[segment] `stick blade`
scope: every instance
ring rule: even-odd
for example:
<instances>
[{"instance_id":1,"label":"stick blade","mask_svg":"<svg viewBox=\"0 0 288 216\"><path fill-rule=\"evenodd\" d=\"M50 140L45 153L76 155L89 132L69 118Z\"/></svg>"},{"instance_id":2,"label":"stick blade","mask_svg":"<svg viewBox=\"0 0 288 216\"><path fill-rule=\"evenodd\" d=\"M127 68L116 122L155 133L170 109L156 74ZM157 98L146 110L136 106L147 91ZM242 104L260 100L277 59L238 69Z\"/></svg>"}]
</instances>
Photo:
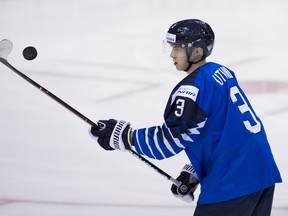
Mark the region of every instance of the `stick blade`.
<instances>
[{"instance_id":1,"label":"stick blade","mask_svg":"<svg viewBox=\"0 0 288 216\"><path fill-rule=\"evenodd\" d=\"M13 45L11 41L7 39L3 39L0 43L0 58L7 60L8 56L12 50L13 46Z\"/></svg>"}]
</instances>

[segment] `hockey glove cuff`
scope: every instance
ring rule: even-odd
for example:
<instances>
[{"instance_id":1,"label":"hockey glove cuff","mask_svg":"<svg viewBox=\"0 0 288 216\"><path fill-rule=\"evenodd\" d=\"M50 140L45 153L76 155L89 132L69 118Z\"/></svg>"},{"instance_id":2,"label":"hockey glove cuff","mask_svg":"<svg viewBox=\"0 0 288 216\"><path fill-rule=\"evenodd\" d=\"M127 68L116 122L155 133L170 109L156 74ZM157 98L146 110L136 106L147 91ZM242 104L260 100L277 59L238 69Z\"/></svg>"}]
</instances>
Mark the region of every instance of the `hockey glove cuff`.
<instances>
[{"instance_id":1,"label":"hockey glove cuff","mask_svg":"<svg viewBox=\"0 0 288 216\"><path fill-rule=\"evenodd\" d=\"M118 121L114 119L111 119L107 120L100 120L99 123L104 126L101 129L94 127L91 128L90 132L93 137L97 137L97 141L102 148L106 150L113 150L117 149L122 151L131 150L131 145L132 143L131 138L132 128L130 127L130 123L122 120Z\"/></svg>"},{"instance_id":2,"label":"hockey glove cuff","mask_svg":"<svg viewBox=\"0 0 288 216\"><path fill-rule=\"evenodd\" d=\"M194 191L197 189L199 182L197 174L192 164L186 164L183 168L180 174L176 179L182 183L178 186L174 185L174 183L171 187L171 190L174 196L182 200L187 202L191 202L194 201Z\"/></svg>"}]
</instances>

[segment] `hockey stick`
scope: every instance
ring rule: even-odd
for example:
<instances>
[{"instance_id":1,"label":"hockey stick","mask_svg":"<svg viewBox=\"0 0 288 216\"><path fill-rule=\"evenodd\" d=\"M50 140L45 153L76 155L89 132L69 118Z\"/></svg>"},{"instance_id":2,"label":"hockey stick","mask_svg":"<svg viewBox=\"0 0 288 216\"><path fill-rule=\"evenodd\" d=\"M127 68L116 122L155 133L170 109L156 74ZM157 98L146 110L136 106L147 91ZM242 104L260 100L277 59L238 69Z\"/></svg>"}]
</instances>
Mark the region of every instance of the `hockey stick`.
<instances>
[{"instance_id":1,"label":"hockey stick","mask_svg":"<svg viewBox=\"0 0 288 216\"><path fill-rule=\"evenodd\" d=\"M96 128L101 129L101 124L98 123L98 124L94 122L85 116L65 102L55 95L39 84L18 70L9 63L7 59L12 50L13 46L12 42L9 40L5 39L0 42L0 62L31 84L60 104L77 116L83 120L91 126L98 127ZM129 150L130 153L134 156L139 159L147 165L151 167L168 180L170 180L174 184L178 186L182 183L175 179L158 167L145 158L143 157L133 150Z\"/></svg>"}]
</instances>

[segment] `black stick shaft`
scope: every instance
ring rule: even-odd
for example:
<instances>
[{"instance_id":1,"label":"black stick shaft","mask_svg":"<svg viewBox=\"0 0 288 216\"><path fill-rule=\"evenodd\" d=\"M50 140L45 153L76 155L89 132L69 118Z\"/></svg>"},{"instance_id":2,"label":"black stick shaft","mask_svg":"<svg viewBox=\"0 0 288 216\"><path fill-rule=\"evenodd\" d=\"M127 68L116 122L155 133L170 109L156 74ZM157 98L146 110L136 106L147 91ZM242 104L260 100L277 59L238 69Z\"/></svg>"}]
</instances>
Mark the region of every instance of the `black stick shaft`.
<instances>
[{"instance_id":1,"label":"black stick shaft","mask_svg":"<svg viewBox=\"0 0 288 216\"><path fill-rule=\"evenodd\" d=\"M102 127L100 126L91 120L75 109L65 102L55 95L39 84L18 70L9 63L6 59L0 58L0 60L2 63L24 79L31 84L47 95L73 113L92 126L96 127L99 129ZM137 158L144 162L144 163L148 165L158 172L160 174L177 185L181 184L179 182L164 171L143 157L133 150L132 149L128 151Z\"/></svg>"},{"instance_id":2,"label":"black stick shaft","mask_svg":"<svg viewBox=\"0 0 288 216\"><path fill-rule=\"evenodd\" d=\"M145 164L149 166L155 170L160 174L166 178L166 179L171 181L174 184L178 186L181 184L178 180L175 179L164 171L146 159L140 155L136 152L132 150L128 151L137 158L144 162Z\"/></svg>"}]
</instances>

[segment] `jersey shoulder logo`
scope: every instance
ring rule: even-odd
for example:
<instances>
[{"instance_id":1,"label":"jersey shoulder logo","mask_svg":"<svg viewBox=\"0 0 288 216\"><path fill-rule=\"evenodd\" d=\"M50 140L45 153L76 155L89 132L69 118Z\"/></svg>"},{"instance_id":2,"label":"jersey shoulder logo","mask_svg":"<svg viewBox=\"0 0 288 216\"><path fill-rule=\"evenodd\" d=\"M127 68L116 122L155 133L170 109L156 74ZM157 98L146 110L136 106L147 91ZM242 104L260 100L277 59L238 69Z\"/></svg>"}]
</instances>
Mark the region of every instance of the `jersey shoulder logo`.
<instances>
[{"instance_id":1,"label":"jersey shoulder logo","mask_svg":"<svg viewBox=\"0 0 288 216\"><path fill-rule=\"evenodd\" d=\"M171 105L175 100L175 99L177 96L184 97L191 99L194 101L196 101L196 100L199 90L197 87L189 85L184 85L180 86L173 94L172 96Z\"/></svg>"}]
</instances>

